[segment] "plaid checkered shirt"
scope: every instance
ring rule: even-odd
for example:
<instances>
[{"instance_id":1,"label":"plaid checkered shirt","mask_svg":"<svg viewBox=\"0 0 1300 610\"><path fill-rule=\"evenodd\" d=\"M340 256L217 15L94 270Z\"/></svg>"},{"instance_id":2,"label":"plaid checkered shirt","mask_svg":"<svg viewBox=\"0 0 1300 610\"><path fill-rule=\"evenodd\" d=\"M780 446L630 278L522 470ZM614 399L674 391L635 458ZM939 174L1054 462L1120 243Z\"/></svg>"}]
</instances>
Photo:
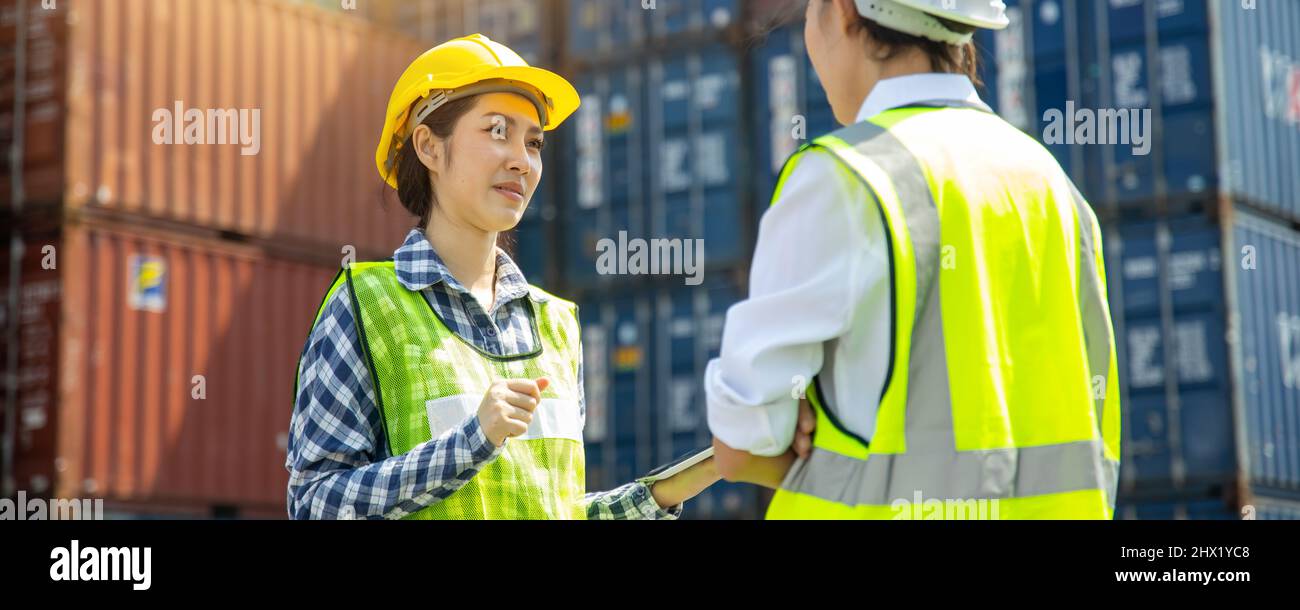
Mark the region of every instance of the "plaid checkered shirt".
<instances>
[{"instance_id":1,"label":"plaid checkered shirt","mask_svg":"<svg viewBox=\"0 0 1300 610\"><path fill-rule=\"evenodd\" d=\"M299 384L290 426L286 463L289 474L287 497L288 516L295 519L398 519L436 503L454 493L503 451L488 441L476 417L402 455L390 456L371 378L364 359L346 284L330 297L307 339L299 363ZM421 230L412 228L393 258L397 278L404 287L422 294L454 333L494 356L533 351L532 313L526 302L529 284L511 258L498 250L496 265L496 302L487 310L452 276ZM584 497L588 519L674 519L681 515L682 505L663 510L644 484L631 482L611 491L589 493ZM579 383L580 412L585 420L585 400Z\"/></svg>"}]
</instances>

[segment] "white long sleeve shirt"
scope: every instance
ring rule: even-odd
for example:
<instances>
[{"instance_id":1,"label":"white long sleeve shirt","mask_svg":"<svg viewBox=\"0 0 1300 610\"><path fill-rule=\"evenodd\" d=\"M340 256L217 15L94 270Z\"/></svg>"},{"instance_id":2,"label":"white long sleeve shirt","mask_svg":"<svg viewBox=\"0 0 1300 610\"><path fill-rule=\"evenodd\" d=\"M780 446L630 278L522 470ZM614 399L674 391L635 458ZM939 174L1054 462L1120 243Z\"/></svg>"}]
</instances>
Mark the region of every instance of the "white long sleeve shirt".
<instances>
[{"instance_id":1,"label":"white long sleeve shirt","mask_svg":"<svg viewBox=\"0 0 1300 610\"><path fill-rule=\"evenodd\" d=\"M710 361L705 372L709 429L728 446L762 456L778 456L790 447L796 426L798 398L812 377L821 374L821 387L847 430L869 441L874 430L876 409L884 383L890 350L891 295L888 244L871 192L825 152L812 151L791 172L776 203L763 215L751 270L749 298L728 309L719 358ZM968 77L950 74L919 74L879 81L864 101L855 121L861 122L887 109L925 101L948 100L982 103Z\"/></svg>"}]
</instances>

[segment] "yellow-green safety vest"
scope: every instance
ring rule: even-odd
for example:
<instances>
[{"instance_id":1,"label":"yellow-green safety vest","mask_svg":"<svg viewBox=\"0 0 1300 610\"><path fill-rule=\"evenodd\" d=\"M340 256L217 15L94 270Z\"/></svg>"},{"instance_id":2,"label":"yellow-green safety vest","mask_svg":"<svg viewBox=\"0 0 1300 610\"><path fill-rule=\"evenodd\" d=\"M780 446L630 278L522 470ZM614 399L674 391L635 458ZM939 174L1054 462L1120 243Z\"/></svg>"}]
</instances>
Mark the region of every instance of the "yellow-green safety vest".
<instances>
[{"instance_id":1,"label":"yellow-green safety vest","mask_svg":"<svg viewBox=\"0 0 1300 610\"><path fill-rule=\"evenodd\" d=\"M353 312L376 392L390 454L396 457L448 432L475 415L488 388L501 378L550 378L527 433L507 440L501 454L449 497L405 517L409 519L585 519L585 463L578 395L579 329L576 305L530 285L528 303L533 311L534 352L506 357L495 356L462 339L448 328L422 294L400 285L392 261L355 263L341 271L325 297L325 304L344 282L349 288Z\"/></svg>"},{"instance_id":2,"label":"yellow-green safety vest","mask_svg":"<svg viewBox=\"0 0 1300 610\"><path fill-rule=\"evenodd\" d=\"M828 404L816 377L806 390L817 417L813 452L793 465L769 505L768 518L779 519L1109 519L1113 516L1120 452L1120 408L1113 332L1107 303L1101 236L1095 215L1052 156L1038 143L985 109L966 104L940 102L893 109L815 140L796 153L782 172L773 201L798 161L815 151L831 154L839 168L874 195L860 210L883 221L890 260L892 318L887 375L881 396L837 396L845 404ZM845 429L838 414L861 408L876 408L875 426L869 441Z\"/></svg>"}]
</instances>

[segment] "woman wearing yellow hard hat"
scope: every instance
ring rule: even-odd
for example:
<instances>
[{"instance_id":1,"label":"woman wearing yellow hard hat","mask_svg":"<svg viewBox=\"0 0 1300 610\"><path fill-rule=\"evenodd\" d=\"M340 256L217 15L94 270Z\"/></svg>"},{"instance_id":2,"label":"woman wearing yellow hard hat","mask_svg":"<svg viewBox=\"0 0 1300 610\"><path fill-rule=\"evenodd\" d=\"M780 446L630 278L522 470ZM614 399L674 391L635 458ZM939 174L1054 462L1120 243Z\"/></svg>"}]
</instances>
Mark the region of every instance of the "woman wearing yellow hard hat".
<instances>
[{"instance_id":1,"label":"woman wearing yellow hard hat","mask_svg":"<svg viewBox=\"0 0 1300 610\"><path fill-rule=\"evenodd\" d=\"M375 159L380 173L406 209L421 220L389 261L353 264L341 271L326 295L300 359L287 458L289 516L296 518L525 518L672 519L681 513L681 504L719 479L710 459L670 476L631 482L613 491L585 494L584 481L582 355L576 305L529 285L511 258L496 246L498 235L518 224L541 177L544 133L557 127L580 106L577 92L562 76L530 66L506 46L475 34L444 43L422 54L401 74L390 100Z\"/></svg>"}]
</instances>

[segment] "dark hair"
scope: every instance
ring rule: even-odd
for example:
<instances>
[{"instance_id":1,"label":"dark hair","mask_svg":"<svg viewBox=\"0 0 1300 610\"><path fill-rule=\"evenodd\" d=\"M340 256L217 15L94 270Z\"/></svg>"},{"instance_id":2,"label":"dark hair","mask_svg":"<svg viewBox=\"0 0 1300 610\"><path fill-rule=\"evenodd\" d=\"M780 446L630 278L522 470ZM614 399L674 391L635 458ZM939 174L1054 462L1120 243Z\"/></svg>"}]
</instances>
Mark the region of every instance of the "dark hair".
<instances>
[{"instance_id":1,"label":"dark hair","mask_svg":"<svg viewBox=\"0 0 1300 610\"><path fill-rule=\"evenodd\" d=\"M978 74L978 53L974 42L957 45L940 42L890 29L868 18L859 16L858 21L853 25L858 29L865 30L873 41L880 45L880 53L878 59L887 60L896 56L899 52L908 48L918 48L928 59L933 72L964 74L977 86L983 86ZM935 17L946 29L959 34L966 34L975 31L976 27L941 18ZM834 0L823 0L829 2Z\"/></svg>"},{"instance_id":2,"label":"dark hair","mask_svg":"<svg viewBox=\"0 0 1300 610\"><path fill-rule=\"evenodd\" d=\"M437 205L437 198L430 181L428 170L420 160L414 149L413 134L405 140L396 157L396 177L398 198L405 209L420 220L418 228L427 229L433 207ZM448 141L458 121L476 105L479 96L471 96L449 102L428 116L421 124L427 126L435 136ZM447 165L451 165L450 147L447 147Z\"/></svg>"}]
</instances>

